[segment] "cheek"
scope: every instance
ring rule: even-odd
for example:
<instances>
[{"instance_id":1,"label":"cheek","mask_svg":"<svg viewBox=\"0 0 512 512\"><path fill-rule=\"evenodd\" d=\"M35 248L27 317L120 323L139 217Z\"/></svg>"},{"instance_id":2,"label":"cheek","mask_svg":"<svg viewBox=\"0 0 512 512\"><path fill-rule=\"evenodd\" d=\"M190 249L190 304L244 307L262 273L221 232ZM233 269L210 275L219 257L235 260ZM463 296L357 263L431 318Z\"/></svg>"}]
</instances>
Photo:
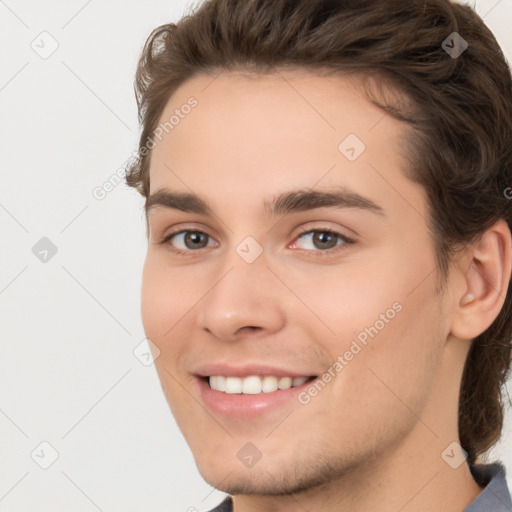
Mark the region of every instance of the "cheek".
<instances>
[{"instance_id":1,"label":"cheek","mask_svg":"<svg viewBox=\"0 0 512 512\"><path fill-rule=\"evenodd\" d=\"M419 415L425 405L437 375L445 339L440 300L435 291L434 274L424 280L424 274L420 272L423 282L415 289L414 283L421 282L417 275L411 267L402 269L402 276L388 281L388 286L374 288L368 287L366 296L356 298L346 309L346 324L350 325L340 343L352 358L343 371L345 377L338 382L340 394L351 397L350 390L357 390L358 402L354 406L366 411L366 416L378 422L385 418L388 422L414 420L404 403ZM343 325L339 320L338 327L342 333ZM346 354L339 349L332 354ZM359 351L352 357L351 351ZM360 428L372 428L361 424Z\"/></svg>"},{"instance_id":2,"label":"cheek","mask_svg":"<svg viewBox=\"0 0 512 512\"><path fill-rule=\"evenodd\" d=\"M435 290L434 256L423 241L423 251L394 245L384 249L379 253L327 270L320 267L311 273L293 276L295 290L315 315L308 315L313 339L321 340L333 364L339 356L347 355L349 371L345 373L347 378L358 380L367 367L374 368L376 373L385 377L386 381L400 389L408 390L407 382L420 382L431 378L432 367L442 348L445 327L442 323L440 299Z\"/></svg>"},{"instance_id":3,"label":"cheek","mask_svg":"<svg viewBox=\"0 0 512 512\"><path fill-rule=\"evenodd\" d=\"M158 348L160 352L154 363L164 394L168 400L172 413L179 419L190 406L190 398L183 390L186 376L181 374L179 370L179 362L188 345L189 322L193 315L187 315L191 308L198 300L198 293L190 283L190 279L183 270L171 268L162 261L160 256L148 252L143 269L141 297L141 310L144 329L146 335Z\"/></svg>"},{"instance_id":4,"label":"cheek","mask_svg":"<svg viewBox=\"0 0 512 512\"><path fill-rule=\"evenodd\" d=\"M331 340L342 348L345 341L349 341L377 323L379 331L396 317L396 308L392 306L404 300L403 284L396 280L393 269L385 269L375 261L365 258L346 265L313 268L307 273L301 272L289 277L289 281L294 283L294 292L310 310L304 317L304 305L300 304L302 317L308 320L315 331L316 339ZM382 324L381 315L385 316L386 323Z\"/></svg>"},{"instance_id":5,"label":"cheek","mask_svg":"<svg viewBox=\"0 0 512 512\"><path fill-rule=\"evenodd\" d=\"M439 299L435 294L434 271L436 267L434 255L430 249L426 234L421 234L414 244L408 242L406 237L398 237L374 251L368 250L338 266L313 269L311 273L293 276L294 283L298 283L298 293L311 308L329 327L333 336L350 339L368 330L388 331L391 324L399 325L405 315L396 310L407 308L410 317L428 315L429 321L432 317L429 308L437 307Z\"/></svg>"},{"instance_id":6,"label":"cheek","mask_svg":"<svg viewBox=\"0 0 512 512\"><path fill-rule=\"evenodd\" d=\"M157 344L161 350L167 351L171 347L178 347L175 343L170 344L183 323L187 321L187 313L198 299L198 292L195 286L190 286L190 282L183 272L166 266L164 262L160 261L160 257L148 253L143 270L141 296L141 310L142 320L147 337Z\"/></svg>"},{"instance_id":7,"label":"cheek","mask_svg":"<svg viewBox=\"0 0 512 512\"><path fill-rule=\"evenodd\" d=\"M428 302L412 296L387 315L388 324L374 315L366 316L361 312L357 323L350 316L338 320L338 333L326 347L333 365L331 369L335 376L326 387L304 407L304 422L310 422L312 430L324 431L324 439L334 446L339 446L343 439L351 439L351 449L357 452L376 450L390 441L386 436L399 438L406 435L417 420L414 414L421 415L428 401L439 367L442 344L439 329L432 325L432 315L436 309L436 302ZM376 311L386 314L385 301ZM329 428L328 425L336 425L336 429ZM289 435L294 435L290 426Z\"/></svg>"}]
</instances>

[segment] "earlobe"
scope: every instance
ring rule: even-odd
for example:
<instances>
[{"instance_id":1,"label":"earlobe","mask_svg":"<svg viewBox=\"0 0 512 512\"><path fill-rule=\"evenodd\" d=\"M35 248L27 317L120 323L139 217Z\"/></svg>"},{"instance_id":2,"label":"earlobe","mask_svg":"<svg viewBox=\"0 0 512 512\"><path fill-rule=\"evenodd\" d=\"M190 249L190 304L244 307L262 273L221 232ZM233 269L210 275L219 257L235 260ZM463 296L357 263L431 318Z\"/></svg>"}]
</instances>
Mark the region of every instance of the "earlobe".
<instances>
[{"instance_id":1,"label":"earlobe","mask_svg":"<svg viewBox=\"0 0 512 512\"><path fill-rule=\"evenodd\" d=\"M455 299L457 302L451 330L452 335L461 339L473 339L486 330L494 321L503 307L511 275L512 239L508 226L504 220L500 220L482 234L479 240L467 248L465 257L460 259L466 263L462 269L464 284L462 291Z\"/></svg>"}]
</instances>

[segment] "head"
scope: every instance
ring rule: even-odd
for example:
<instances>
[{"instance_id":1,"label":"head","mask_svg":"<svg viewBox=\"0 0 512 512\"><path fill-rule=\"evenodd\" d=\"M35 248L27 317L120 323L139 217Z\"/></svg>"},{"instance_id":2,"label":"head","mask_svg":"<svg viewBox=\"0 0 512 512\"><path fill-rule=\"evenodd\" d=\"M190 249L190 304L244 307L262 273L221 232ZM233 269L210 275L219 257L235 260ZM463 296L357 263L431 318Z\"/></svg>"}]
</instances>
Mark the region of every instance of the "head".
<instances>
[{"instance_id":1,"label":"head","mask_svg":"<svg viewBox=\"0 0 512 512\"><path fill-rule=\"evenodd\" d=\"M161 352L155 363L168 402L206 480L217 482L226 477L228 492L302 488L397 448L404 437L418 426L418 417L434 418L434 408L448 405L470 463L478 460L500 437L503 416L501 390L511 363L510 233L512 206L507 190L512 182L512 84L509 67L493 35L470 7L443 0L383 1L211 0L177 23L155 28L145 44L137 71L136 91L142 128L138 158L127 171L126 181L146 198L148 249L143 278L142 313L146 334ZM324 381L290 407L250 418L228 417L208 410L201 401L199 375L211 362L242 365L247 361L275 365ZM241 463L241 447L265 458L270 477L255 466L239 477L226 476ZM297 471L278 474L283 464L293 464ZM442 422L431 429L443 432ZM464 51L459 35L469 44ZM257 487L247 484L255 476Z\"/></svg>"}]
</instances>

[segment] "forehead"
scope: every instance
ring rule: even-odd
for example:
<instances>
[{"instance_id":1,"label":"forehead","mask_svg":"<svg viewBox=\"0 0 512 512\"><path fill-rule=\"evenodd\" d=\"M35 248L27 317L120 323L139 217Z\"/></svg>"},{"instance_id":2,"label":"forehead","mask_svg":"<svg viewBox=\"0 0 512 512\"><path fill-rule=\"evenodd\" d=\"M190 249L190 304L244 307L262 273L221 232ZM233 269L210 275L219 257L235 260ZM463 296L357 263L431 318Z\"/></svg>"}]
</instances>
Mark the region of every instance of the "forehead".
<instances>
[{"instance_id":1,"label":"forehead","mask_svg":"<svg viewBox=\"0 0 512 512\"><path fill-rule=\"evenodd\" d=\"M235 195L242 190L249 201L258 195L265 196L291 187L303 187L341 185L353 190L363 186L371 193L382 194L382 174L395 183L404 180L403 137L407 129L405 124L386 115L363 95L360 80L354 76L326 75L303 71L280 71L269 74L246 74L223 71L219 73L199 75L185 82L171 97L160 116L161 133L152 152L150 171L151 194L163 187L208 194L214 192Z\"/></svg>"}]
</instances>

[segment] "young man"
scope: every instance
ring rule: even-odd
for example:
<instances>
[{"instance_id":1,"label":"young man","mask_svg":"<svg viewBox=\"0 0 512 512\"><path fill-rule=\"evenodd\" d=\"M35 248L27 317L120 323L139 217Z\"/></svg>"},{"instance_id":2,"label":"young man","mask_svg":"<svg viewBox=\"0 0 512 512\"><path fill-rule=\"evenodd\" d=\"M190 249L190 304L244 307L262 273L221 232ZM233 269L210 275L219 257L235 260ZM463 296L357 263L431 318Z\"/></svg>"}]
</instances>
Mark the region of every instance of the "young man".
<instances>
[{"instance_id":1,"label":"young man","mask_svg":"<svg viewBox=\"0 0 512 512\"><path fill-rule=\"evenodd\" d=\"M484 454L500 437L502 423L501 390L510 367L512 314L510 293L512 204L507 191L512 182L512 82L508 66L493 35L470 7L443 0L210 0L181 21L156 28L145 45L137 73L136 86L142 129L138 160L129 170L126 181L145 196L149 247L143 273L142 318L165 396L206 482L231 495L215 511L314 511L444 512L510 511L512 506L502 464L482 464Z\"/></svg>"}]
</instances>

